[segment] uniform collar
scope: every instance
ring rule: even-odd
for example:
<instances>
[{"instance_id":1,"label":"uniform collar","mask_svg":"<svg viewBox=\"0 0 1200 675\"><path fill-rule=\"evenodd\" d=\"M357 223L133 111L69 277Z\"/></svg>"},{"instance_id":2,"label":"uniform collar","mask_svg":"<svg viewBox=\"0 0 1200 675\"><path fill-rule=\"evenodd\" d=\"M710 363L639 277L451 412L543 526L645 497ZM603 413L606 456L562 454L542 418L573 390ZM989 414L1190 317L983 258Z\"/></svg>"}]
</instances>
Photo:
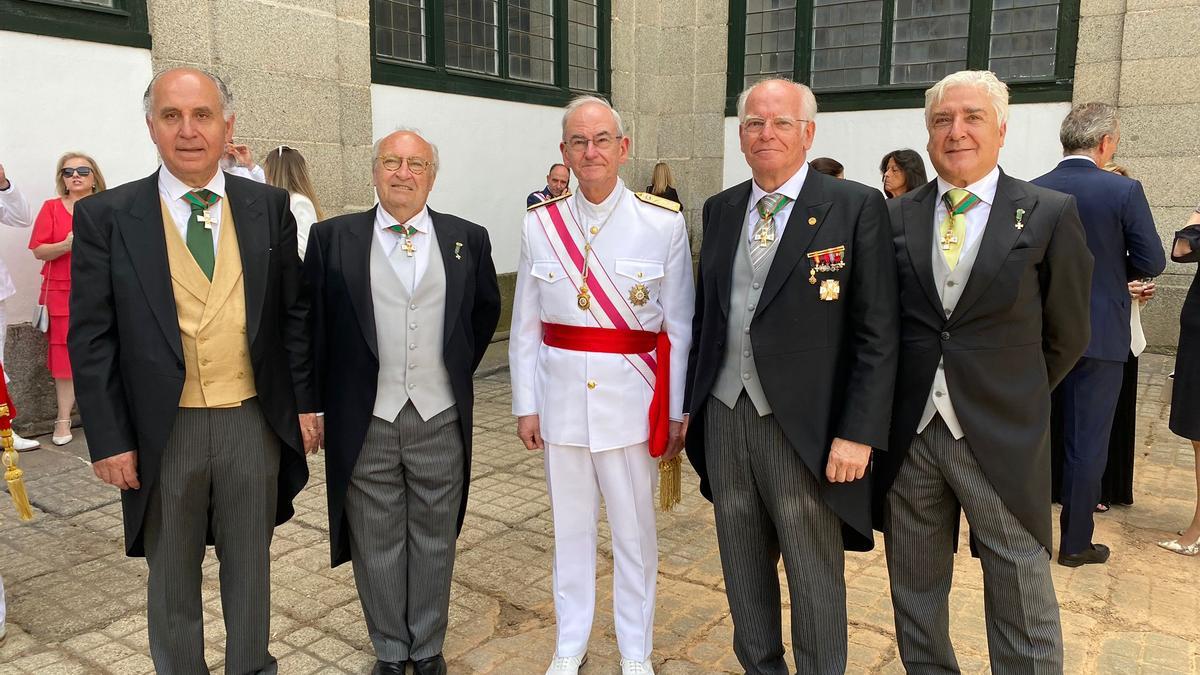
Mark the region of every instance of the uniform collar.
<instances>
[{"instance_id":1,"label":"uniform collar","mask_svg":"<svg viewBox=\"0 0 1200 675\"><path fill-rule=\"evenodd\" d=\"M173 201L182 199L184 195L196 190L176 177L163 165L160 169L158 176L158 184L160 191L164 193ZM202 189L206 189L224 199L226 195L224 172L218 169L215 174Z\"/></svg>"},{"instance_id":2,"label":"uniform collar","mask_svg":"<svg viewBox=\"0 0 1200 675\"><path fill-rule=\"evenodd\" d=\"M983 202L990 205L994 203L1000 172L1000 168L996 166L980 180L965 187L965 189L973 194ZM942 203L943 197L948 191L957 187L947 182L940 176L937 177L938 203Z\"/></svg>"},{"instance_id":3,"label":"uniform collar","mask_svg":"<svg viewBox=\"0 0 1200 675\"><path fill-rule=\"evenodd\" d=\"M617 181L611 193L600 204L594 204L587 200L581 189L577 191L569 198L574 202L578 212L590 221L603 221L611 213L618 203L622 194L627 190L622 180L618 177Z\"/></svg>"},{"instance_id":4,"label":"uniform collar","mask_svg":"<svg viewBox=\"0 0 1200 675\"><path fill-rule=\"evenodd\" d=\"M432 222L427 205L422 207L423 208L406 223L399 223L382 205L378 205L376 209L375 225L377 229L386 230L396 225L411 226L416 228L417 232L428 234L432 226Z\"/></svg>"}]
</instances>

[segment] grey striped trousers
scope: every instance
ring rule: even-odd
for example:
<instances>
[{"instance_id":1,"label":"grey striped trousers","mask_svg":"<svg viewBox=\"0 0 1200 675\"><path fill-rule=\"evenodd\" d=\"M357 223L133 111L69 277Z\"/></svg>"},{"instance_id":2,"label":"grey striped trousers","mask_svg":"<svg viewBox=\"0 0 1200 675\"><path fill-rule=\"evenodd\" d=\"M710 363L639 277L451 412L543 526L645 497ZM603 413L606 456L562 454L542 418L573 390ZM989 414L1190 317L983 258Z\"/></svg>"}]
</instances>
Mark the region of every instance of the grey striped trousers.
<instances>
[{"instance_id":1,"label":"grey striped trousers","mask_svg":"<svg viewBox=\"0 0 1200 675\"><path fill-rule=\"evenodd\" d=\"M448 624L449 599L457 533L456 527L462 494L465 454L457 409L453 406L424 422L410 401L391 423L372 416L365 441L354 468L346 497L345 510L350 532L352 563L358 593L377 658L389 662L426 659L441 653Z\"/></svg>"},{"instance_id":2,"label":"grey striped trousers","mask_svg":"<svg viewBox=\"0 0 1200 675\"><path fill-rule=\"evenodd\" d=\"M940 416L935 416L926 428L912 440L907 457L888 496L885 541L899 651L908 674L960 673L950 638L948 601L953 569L955 539L961 504L977 546L984 575L985 616L992 673L999 675L1062 674L1063 650L1059 613L1046 550L1008 510L980 468L965 437L956 441Z\"/></svg>"},{"instance_id":3,"label":"grey striped trousers","mask_svg":"<svg viewBox=\"0 0 1200 675\"><path fill-rule=\"evenodd\" d=\"M817 480L785 438L774 416L760 417L744 390L732 410L711 396L705 414L706 459L713 492L718 540L728 600L734 624L734 652L749 675L787 675L782 638L778 563L782 556L787 577L791 604L792 643L797 672L807 675L824 675L845 672L847 656L847 626L843 544L840 520L821 498Z\"/></svg>"},{"instance_id":4,"label":"grey striped trousers","mask_svg":"<svg viewBox=\"0 0 1200 675\"><path fill-rule=\"evenodd\" d=\"M148 566L148 624L151 655L158 674L191 675L209 672L204 655L201 585L207 533L211 526L218 558L221 600L226 632L225 672L231 675L277 672L276 660L268 652L270 621L270 544L276 515L281 443L263 416L257 399L252 398L231 409L180 408L163 456L160 474L149 498L144 527L145 547Z\"/></svg>"}]
</instances>

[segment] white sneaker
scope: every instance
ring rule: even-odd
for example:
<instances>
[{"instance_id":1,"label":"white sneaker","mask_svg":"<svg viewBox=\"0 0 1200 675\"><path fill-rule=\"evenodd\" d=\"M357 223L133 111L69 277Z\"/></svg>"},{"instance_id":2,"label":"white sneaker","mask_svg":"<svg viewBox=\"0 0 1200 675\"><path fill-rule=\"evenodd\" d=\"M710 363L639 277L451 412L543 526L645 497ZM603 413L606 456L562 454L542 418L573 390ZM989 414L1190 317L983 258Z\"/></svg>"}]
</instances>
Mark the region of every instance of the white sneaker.
<instances>
[{"instance_id":1,"label":"white sneaker","mask_svg":"<svg viewBox=\"0 0 1200 675\"><path fill-rule=\"evenodd\" d=\"M13 445L14 449L21 452L39 448L40 444L38 441L24 438L14 432L12 435Z\"/></svg>"},{"instance_id":2,"label":"white sneaker","mask_svg":"<svg viewBox=\"0 0 1200 675\"><path fill-rule=\"evenodd\" d=\"M640 662L629 659L621 658L621 667L622 675L655 675L651 663L649 659Z\"/></svg>"},{"instance_id":3,"label":"white sneaker","mask_svg":"<svg viewBox=\"0 0 1200 675\"><path fill-rule=\"evenodd\" d=\"M568 657L555 657L546 672L546 675L576 675L581 666L585 664L587 660L586 651L584 654Z\"/></svg>"}]
</instances>

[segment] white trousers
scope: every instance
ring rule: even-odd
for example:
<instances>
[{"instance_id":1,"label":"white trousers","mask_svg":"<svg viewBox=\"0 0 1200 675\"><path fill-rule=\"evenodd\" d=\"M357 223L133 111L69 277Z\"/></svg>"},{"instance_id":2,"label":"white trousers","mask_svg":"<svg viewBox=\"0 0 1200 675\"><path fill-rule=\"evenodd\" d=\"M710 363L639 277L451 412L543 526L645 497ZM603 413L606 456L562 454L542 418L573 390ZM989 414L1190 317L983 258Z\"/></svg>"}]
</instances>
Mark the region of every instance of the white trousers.
<instances>
[{"instance_id":1,"label":"white trousers","mask_svg":"<svg viewBox=\"0 0 1200 675\"><path fill-rule=\"evenodd\" d=\"M652 650L658 556L655 520L654 488L658 462L648 454L648 444L644 443L595 453L584 447L546 444L545 465L553 516L555 543L553 586L557 625L556 656L576 656L586 652L594 614L596 579L597 530L600 500L603 495L612 536L614 564L613 585L614 620L619 650L623 658L641 661L648 659Z\"/></svg>"}]
</instances>

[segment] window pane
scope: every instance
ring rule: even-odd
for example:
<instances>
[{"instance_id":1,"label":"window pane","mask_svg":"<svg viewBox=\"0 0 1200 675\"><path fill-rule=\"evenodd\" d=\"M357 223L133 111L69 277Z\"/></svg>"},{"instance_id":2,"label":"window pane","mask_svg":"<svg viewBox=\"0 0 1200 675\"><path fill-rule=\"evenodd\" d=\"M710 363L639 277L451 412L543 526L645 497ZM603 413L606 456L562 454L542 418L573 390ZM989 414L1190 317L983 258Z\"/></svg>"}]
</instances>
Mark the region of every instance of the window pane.
<instances>
[{"instance_id":1,"label":"window pane","mask_svg":"<svg viewBox=\"0 0 1200 675\"><path fill-rule=\"evenodd\" d=\"M796 0L747 0L744 86L769 77L782 76L790 78L794 76L794 63L796 8Z\"/></svg>"},{"instance_id":2,"label":"window pane","mask_svg":"<svg viewBox=\"0 0 1200 675\"><path fill-rule=\"evenodd\" d=\"M882 29L882 0L815 0L813 18L812 83L813 89L878 85Z\"/></svg>"},{"instance_id":3,"label":"window pane","mask_svg":"<svg viewBox=\"0 0 1200 675\"><path fill-rule=\"evenodd\" d=\"M498 39L497 10L498 0L444 0L444 20L447 34L445 47L446 67L494 75L498 73Z\"/></svg>"},{"instance_id":4,"label":"window pane","mask_svg":"<svg viewBox=\"0 0 1200 675\"><path fill-rule=\"evenodd\" d=\"M970 0L896 0L893 33L891 82L919 84L936 82L946 75L966 68Z\"/></svg>"},{"instance_id":5,"label":"window pane","mask_svg":"<svg viewBox=\"0 0 1200 675\"><path fill-rule=\"evenodd\" d=\"M569 78L568 85L571 89L589 91L598 91L598 21L597 0L568 0L568 52Z\"/></svg>"},{"instance_id":6,"label":"window pane","mask_svg":"<svg viewBox=\"0 0 1200 675\"><path fill-rule=\"evenodd\" d=\"M989 68L1004 80L1028 78L1048 78L1054 76L1058 17L1058 0L1001 0L993 3Z\"/></svg>"},{"instance_id":7,"label":"window pane","mask_svg":"<svg viewBox=\"0 0 1200 675\"><path fill-rule=\"evenodd\" d=\"M71 4L76 4L88 6L95 6L113 8L116 6L114 0L65 0Z\"/></svg>"},{"instance_id":8,"label":"window pane","mask_svg":"<svg viewBox=\"0 0 1200 675\"><path fill-rule=\"evenodd\" d=\"M426 14L424 0L374 0L376 21L376 53L380 56L423 63L426 62L426 44L427 34L425 18Z\"/></svg>"},{"instance_id":9,"label":"window pane","mask_svg":"<svg viewBox=\"0 0 1200 675\"><path fill-rule=\"evenodd\" d=\"M553 67L554 18L552 3L547 0L508 0L508 40L509 78L549 84L554 84Z\"/></svg>"}]
</instances>

